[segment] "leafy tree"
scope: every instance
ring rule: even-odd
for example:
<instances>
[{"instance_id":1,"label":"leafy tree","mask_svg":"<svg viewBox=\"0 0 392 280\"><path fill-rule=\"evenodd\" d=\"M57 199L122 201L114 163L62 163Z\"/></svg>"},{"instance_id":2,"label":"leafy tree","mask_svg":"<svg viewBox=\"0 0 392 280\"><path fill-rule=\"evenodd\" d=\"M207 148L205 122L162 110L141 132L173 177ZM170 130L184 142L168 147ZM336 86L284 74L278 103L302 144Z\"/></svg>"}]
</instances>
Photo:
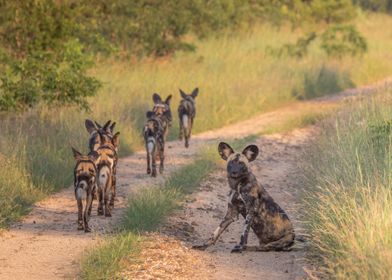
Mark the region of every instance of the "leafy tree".
<instances>
[{"instance_id":1,"label":"leafy tree","mask_svg":"<svg viewBox=\"0 0 392 280\"><path fill-rule=\"evenodd\" d=\"M60 4L49 0L36 0L32 1L1 1L0 6L1 13L0 22L0 42L1 46L0 53L0 110L21 109L32 106L42 101L51 104L55 103L64 104L76 104L87 109L85 97L94 95L98 89L100 84L96 79L88 76L85 72L91 64L91 59L84 52L84 45L73 35L78 33L80 26L74 21L72 6Z\"/></svg>"},{"instance_id":2,"label":"leafy tree","mask_svg":"<svg viewBox=\"0 0 392 280\"><path fill-rule=\"evenodd\" d=\"M311 29L306 35L298 39L295 43L285 44L281 47L276 49L268 48L269 53L279 56L286 55L297 57L303 57L307 53L309 46L317 40L321 40L321 46L328 56L336 57L340 58L347 55L360 55L367 51L367 44L365 38L358 32L354 26L346 23L355 18L355 6L351 0L308 0L304 1L296 0L283 0L275 1L274 7L287 15L287 19L291 22L294 28L304 27L306 29Z\"/></svg>"},{"instance_id":3,"label":"leafy tree","mask_svg":"<svg viewBox=\"0 0 392 280\"><path fill-rule=\"evenodd\" d=\"M368 10L380 12L387 12L391 13L392 11L392 0L353 0L354 4L358 5L362 8L366 10Z\"/></svg>"},{"instance_id":4,"label":"leafy tree","mask_svg":"<svg viewBox=\"0 0 392 280\"><path fill-rule=\"evenodd\" d=\"M95 95L100 85L99 81L87 74L87 70L93 65L94 55L98 52L108 55L115 54L138 56L148 55L155 56L169 55L177 50L193 50L194 46L185 39L187 34L192 34L202 38L211 35L219 35L221 30L238 28L258 22L268 22L278 25L288 22L295 28L302 28L306 35L300 38L294 44L285 44L281 48L269 51L276 55L288 55L298 57L306 55L309 46L316 41L320 41L322 47L329 56L357 55L366 51L366 41L354 27L347 23L356 16L356 4L368 9L387 10L391 8L391 0L199 0L42 0L16 1L0 0L0 110L23 109L39 103L77 105L83 108L88 108L86 97Z\"/></svg>"}]
</instances>

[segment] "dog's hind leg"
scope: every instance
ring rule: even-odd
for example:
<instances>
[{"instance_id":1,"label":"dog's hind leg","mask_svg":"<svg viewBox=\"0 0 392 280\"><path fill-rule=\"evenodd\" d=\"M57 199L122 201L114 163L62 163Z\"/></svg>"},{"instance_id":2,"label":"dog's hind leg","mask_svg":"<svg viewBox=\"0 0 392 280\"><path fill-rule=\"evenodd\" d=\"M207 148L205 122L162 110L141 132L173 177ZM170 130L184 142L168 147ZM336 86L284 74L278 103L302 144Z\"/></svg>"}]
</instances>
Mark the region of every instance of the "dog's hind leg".
<instances>
[{"instance_id":1,"label":"dog's hind leg","mask_svg":"<svg viewBox=\"0 0 392 280\"><path fill-rule=\"evenodd\" d=\"M289 251L291 250L294 243L295 234L293 233L289 233L287 234L281 238L275 241L270 242L265 244L261 244L258 246L246 247L245 249L248 251Z\"/></svg>"},{"instance_id":2,"label":"dog's hind leg","mask_svg":"<svg viewBox=\"0 0 392 280\"><path fill-rule=\"evenodd\" d=\"M83 230L84 226L83 228L83 203L81 198L79 199L77 199L78 213L78 228L76 229L80 230Z\"/></svg>"},{"instance_id":3,"label":"dog's hind leg","mask_svg":"<svg viewBox=\"0 0 392 280\"><path fill-rule=\"evenodd\" d=\"M84 231L87 232L91 232L91 230L88 224L88 222L90 218L91 209L93 197L91 192L88 192L86 198L86 205L84 213Z\"/></svg>"},{"instance_id":4,"label":"dog's hind leg","mask_svg":"<svg viewBox=\"0 0 392 280\"><path fill-rule=\"evenodd\" d=\"M159 169L160 174L162 174L164 170L164 162L165 158L164 151L164 143L160 145L158 153L159 153L160 160L160 164Z\"/></svg>"},{"instance_id":5,"label":"dog's hind leg","mask_svg":"<svg viewBox=\"0 0 392 280\"><path fill-rule=\"evenodd\" d=\"M180 115L179 119L180 117L179 124L179 140L182 141L184 136L184 128L182 122L182 118Z\"/></svg>"}]
</instances>

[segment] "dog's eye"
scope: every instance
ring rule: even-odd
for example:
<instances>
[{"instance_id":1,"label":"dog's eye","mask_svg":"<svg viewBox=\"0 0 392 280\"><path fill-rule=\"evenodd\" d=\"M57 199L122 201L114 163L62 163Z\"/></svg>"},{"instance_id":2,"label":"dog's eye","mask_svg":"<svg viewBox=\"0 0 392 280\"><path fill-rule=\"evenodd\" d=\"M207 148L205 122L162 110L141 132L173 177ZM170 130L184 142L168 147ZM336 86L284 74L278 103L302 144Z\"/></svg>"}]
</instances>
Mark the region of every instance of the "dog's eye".
<instances>
[{"instance_id":1,"label":"dog's eye","mask_svg":"<svg viewBox=\"0 0 392 280\"><path fill-rule=\"evenodd\" d=\"M114 155L110 154L107 156L112 159L114 158Z\"/></svg>"}]
</instances>

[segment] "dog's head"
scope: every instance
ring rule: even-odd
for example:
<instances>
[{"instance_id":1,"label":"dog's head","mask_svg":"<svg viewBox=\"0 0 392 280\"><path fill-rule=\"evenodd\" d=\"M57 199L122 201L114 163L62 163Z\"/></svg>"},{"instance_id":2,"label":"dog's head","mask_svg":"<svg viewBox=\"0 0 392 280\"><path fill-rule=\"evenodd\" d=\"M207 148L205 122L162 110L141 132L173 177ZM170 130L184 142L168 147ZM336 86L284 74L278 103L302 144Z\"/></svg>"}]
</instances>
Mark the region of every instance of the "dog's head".
<instances>
[{"instance_id":1,"label":"dog's head","mask_svg":"<svg viewBox=\"0 0 392 280\"><path fill-rule=\"evenodd\" d=\"M251 172L249 166L249 162L255 160L259 153L259 148L255 145L250 145L245 148L241 153L236 153L227 143L221 142L218 147L219 154L223 159L227 161L227 167L228 177L235 179L241 178L248 175Z\"/></svg>"},{"instance_id":2,"label":"dog's head","mask_svg":"<svg viewBox=\"0 0 392 280\"><path fill-rule=\"evenodd\" d=\"M117 153L119 144L119 140L120 132L115 133L111 138L105 137L105 134L104 134L99 131L98 132L98 133L100 145L97 150L100 155L101 155L101 160L99 161L106 160L108 156L109 158L113 159L113 157L116 161L117 157ZM103 152L101 151L107 151L103 154L100 154ZM110 159L111 164L112 166L112 163Z\"/></svg>"},{"instance_id":3,"label":"dog's head","mask_svg":"<svg viewBox=\"0 0 392 280\"><path fill-rule=\"evenodd\" d=\"M83 155L78 151L72 147L73 154L76 161L76 165L74 170L75 188L80 188L84 189L94 184L96 180L97 174L97 163L100 159L99 154L95 151L90 152L88 155Z\"/></svg>"},{"instance_id":4,"label":"dog's head","mask_svg":"<svg viewBox=\"0 0 392 280\"><path fill-rule=\"evenodd\" d=\"M118 136L116 137L114 136L120 134L118 133L114 134L114 130L116 123L117 122L111 122L111 120L108 121L102 126L98 123L88 119L86 119L85 124L85 126L90 135L89 143L89 147L91 151L95 151L96 150L101 146L110 143L114 145L117 153L118 151L119 141Z\"/></svg>"},{"instance_id":5,"label":"dog's head","mask_svg":"<svg viewBox=\"0 0 392 280\"><path fill-rule=\"evenodd\" d=\"M186 94L183 90L179 89L181 97L185 100L189 101L193 103L195 102L195 99L198 95L199 89L197 88L195 88L192 92L191 94Z\"/></svg>"},{"instance_id":6,"label":"dog's head","mask_svg":"<svg viewBox=\"0 0 392 280\"><path fill-rule=\"evenodd\" d=\"M156 116L162 116L166 117L169 122L173 121L172 120L172 115L170 107L170 103L171 101L172 95L170 95L163 101L159 94L155 93L154 93L152 97L153 98L154 106L152 111L153 111Z\"/></svg>"}]
</instances>

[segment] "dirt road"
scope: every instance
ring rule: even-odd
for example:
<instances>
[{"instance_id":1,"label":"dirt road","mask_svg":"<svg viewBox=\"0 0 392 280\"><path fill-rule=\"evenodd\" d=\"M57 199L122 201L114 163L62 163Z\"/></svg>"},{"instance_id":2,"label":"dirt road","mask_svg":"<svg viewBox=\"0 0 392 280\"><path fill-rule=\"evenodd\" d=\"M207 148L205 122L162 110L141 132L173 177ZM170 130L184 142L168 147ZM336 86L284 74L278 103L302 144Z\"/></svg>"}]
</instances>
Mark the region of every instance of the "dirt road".
<instances>
[{"instance_id":1,"label":"dirt road","mask_svg":"<svg viewBox=\"0 0 392 280\"><path fill-rule=\"evenodd\" d=\"M112 218L97 217L95 210L91 219L92 234L76 231L76 206L72 186L36 204L31 213L0 236L0 279L74 279L78 274L80 257L85 250L96 242L100 235L113 231L126 205L126 198L144 187L161 184L169 174L190 162L199 148L208 143L217 143L218 139L240 137L244 137L261 131L272 123L277 123L300 112L302 106L322 106L331 102L340 102L343 97L361 93L371 93L375 87L360 89L350 90L339 96L290 106L220 129L199 134L193 138L189 149L184 149L182 143L175 141L168 143L165 175L154 179L145 174L145 165L144 152L140 152L119 161L118 172L118 200ZM208 253L190 252L201 258L211 258L208 264L209 277L213 279L237 279L241 275L258 277L254 275L268 275L275 279L282 279L281 275L293 276L300 275L299 269L302 252L284 253L268 253L260 259L260 254L242 254L238 260L230 256L229 249L238 238L241 226L233 224L220 243ZM261 158L255 163L253 168L259 179L268 184L267 189L295 221L296 197L295 172L292 157L300 145L306 138L307 132L300 132L301 136L288 136L278 135L257 140L263 152ZM220 171L210 177L211 182L206 184L200 193L196 194L196 200L188 205L183 217L193 215L194 223L193 227L197 233L198 241L208 236L219 221L224 211L227 190L224 173ZM300 226L296 223L296 230L300 232ZM181 246L177 249L189 252ZM200 261L200 268L206 262ZM383 86L385 82L376 86ZM233 271L233 266L238 269Z\"/></svg>"}]
</instances>

